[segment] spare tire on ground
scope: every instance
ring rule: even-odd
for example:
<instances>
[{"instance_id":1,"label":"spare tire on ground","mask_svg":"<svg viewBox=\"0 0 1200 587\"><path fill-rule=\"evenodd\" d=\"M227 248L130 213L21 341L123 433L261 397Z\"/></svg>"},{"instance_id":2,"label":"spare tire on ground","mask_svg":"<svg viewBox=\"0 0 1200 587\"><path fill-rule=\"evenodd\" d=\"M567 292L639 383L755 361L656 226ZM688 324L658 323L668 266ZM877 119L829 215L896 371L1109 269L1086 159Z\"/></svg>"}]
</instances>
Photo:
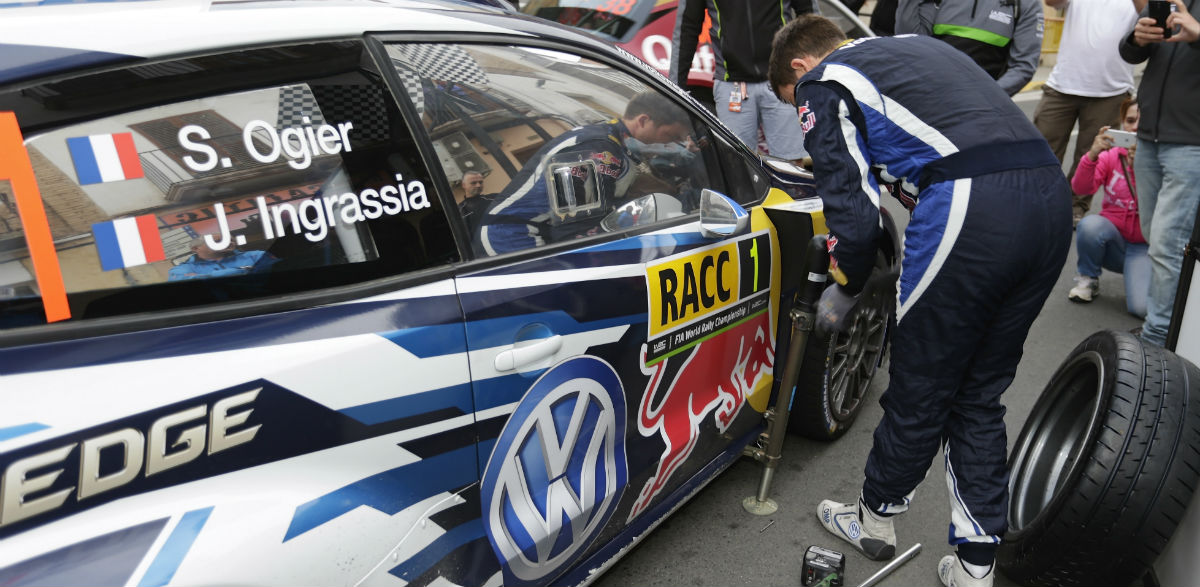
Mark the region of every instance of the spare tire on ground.
<instances>
[{"instance_id":1,"label":"spare tire on ground","mask_svg":"<svg viewBox=\"0 0 1200 587\"><path fill-rule=\"evenodd\" d=\"M1129 585L1147 572L1183 517L1200 477L1200 369L1165 349L1145 344L1128 333L1101 331L1084 340L1061 365L1034 406L1010 455L1010 528L996 555L1000 571L1023 585Z\"/></svg>"}]
</instances>

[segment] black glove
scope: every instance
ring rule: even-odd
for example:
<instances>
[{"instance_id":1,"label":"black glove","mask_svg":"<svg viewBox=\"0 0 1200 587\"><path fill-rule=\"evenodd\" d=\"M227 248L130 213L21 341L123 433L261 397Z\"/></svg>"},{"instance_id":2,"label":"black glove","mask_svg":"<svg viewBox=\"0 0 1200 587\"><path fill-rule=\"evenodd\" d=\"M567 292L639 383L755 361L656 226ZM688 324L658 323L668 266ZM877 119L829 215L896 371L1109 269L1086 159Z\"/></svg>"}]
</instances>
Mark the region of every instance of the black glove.
<instances>
[{"instance_id":1,"label":"black glove","mask_svg":"<svg viewBox=\"0 0 1200 587\"><path fill-rule=\"evenodd\" d=\"M821 336L827 336L834 333L844 333L849 327L853 312L859 299L858 295L849 295L842 286L835 284L824 290L817 304L816 313L816 332Z\"/></svg>"}]
</instances>

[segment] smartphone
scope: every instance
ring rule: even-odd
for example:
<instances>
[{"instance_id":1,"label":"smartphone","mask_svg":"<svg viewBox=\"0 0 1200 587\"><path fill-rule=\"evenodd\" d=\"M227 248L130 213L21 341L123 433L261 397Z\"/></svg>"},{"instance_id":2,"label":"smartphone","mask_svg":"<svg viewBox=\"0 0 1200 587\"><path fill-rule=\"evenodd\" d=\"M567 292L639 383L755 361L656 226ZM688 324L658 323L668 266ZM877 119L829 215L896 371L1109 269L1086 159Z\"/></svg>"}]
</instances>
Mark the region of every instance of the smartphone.
<instances>
[{"instance_id":1,"label":"smartphone","mask_svg":"<svg viewBox=\"0 0 1200 587\"><path fill-rule=\"evenodd\" d=\"M1104 133L1113 139L1114 146L1118 147L1129 148L1133 147L1136 143L1136 133L1118 130L1112 130L1110 129Z\"/></svg>"},{"instance_id":2,"label":"smartphone","mask_svg":"<svg viewBox=\"0 0 1200 587\"><path fill-rule=\"evenodd\" d=\"M1149 0L1148 5L1148 16L1156 21L1157 26L1163 29L1163 39L1170 38L1172 34L1171 28L1168 28L1166 23L1168 15L1175 9L1174 3L1164 0Z\"/></svg>"}]
</instances>

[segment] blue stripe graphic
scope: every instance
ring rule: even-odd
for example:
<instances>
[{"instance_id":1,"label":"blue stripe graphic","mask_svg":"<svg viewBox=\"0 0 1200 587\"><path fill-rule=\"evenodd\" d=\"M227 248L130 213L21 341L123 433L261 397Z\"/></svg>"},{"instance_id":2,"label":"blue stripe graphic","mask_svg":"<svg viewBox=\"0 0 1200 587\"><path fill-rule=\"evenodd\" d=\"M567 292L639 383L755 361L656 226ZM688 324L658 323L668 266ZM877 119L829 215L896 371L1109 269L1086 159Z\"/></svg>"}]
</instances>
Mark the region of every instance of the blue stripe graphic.
<instances>
[{"instance_id":1,"label":"blue stripe graphic","mask_svg":"<svg viewBox=\"0 0 1200 587\"><path fill-rule=\"evenodd\" d=\"M174 529L147 570L139 583L139 587L157 587L168 584L197 538L212 511L213 507L186 512Z\"/></svg>"},{"instance_id":2,"label":"blue stripe graphic","mask_svg":"<svg viewBox=\"0 0 1200 587\"><path fill-rule=\"evenodd\" d=\"M605 243L588 248L583 252L590 252L614 250L657 248L668 249L688 245L706 244L712 242L696 232L647 235Z\"/></svg>"},{"instance_id":3,"label":"blue stripe graphic","mask_svg":"<svg viewBox=\"0 0 1200 587\"><path fill-rule=\"evenodd\" d=\"M452 407L457 408L464 414L473 412L473 402L470 382L452 386L352 407L341 410L342 413L367 425L371 425Z\"/></svg>"},{"instance_id":4,"label":"blue stripe graphic","mask_svg":"<svg viewBox=\"0 0 1200 587\"><path fill-rule=\"evenodd\" d=\"M431 543L427 547L399 565L391 569L389 573L399 578L410 582L419 577L456 549L467 543L484 537L485 535L481 520L475 519L457 526L446 532Z\"/></svg>"},{"instance_id":5,"label":"blue stripe graphic","mask_svg":"<svg viewBox=\"0 0 1200 587\"><path fill-rule=\"evenodd\" d=\"M0 441L3 441L48 428L50 426L35 422L0 428Z\"/></svg>"},{"instance_id":6,"label":"blue stripe graphic","mask_svg":"<svg viewBox=\"0 0 1200 587\"><path fill-rule=\"evenodd\" d=\"M564 336L603 329L616 326L623 326L646 321L646 316L640 314L580 323L564 311L552 311L467 322L467 331L473 348L486 348L513 344L515 333L525 326L536 323L545 326L551 333Z\"/></svg>"},{"instance_id":7,"label":"blue stripe graphic","mask_svg":"<svg viewBox=\"0 0 1200 587\"><path fill-rule=\"evenodd\" d=\"M410 328L382 334L382 336L420 358L424 358L463 353L467 351L464 336L464 330L462 324L448 324Z\"/></svg>"},{"instance_id":8,"label":"blue stripe graphic","mask_svg":"<svg viewBox=\"0 0 1200 587\"><path fill-rule=\"evenodd\" d=\"M476 411L482 411L516 402L520 400L533 382L544 373L546 368L532 371L496 377L483 380L475 381L476 401Z\"/></svg>"},{"instance_id":9,"label":"blue stripe graphic","mask_svg":"<svg viewBox=\"0 0 1200 587\"><path fill-rule=\"evenodd\" d=\"M78 184L83 185L102 183L102 177L88 137L69 137L67 143L78 178Z\"/></svg>"},{"instance_id":10,"label":"blue stripe graphic","mask_svg":"<svg viewBox=\"0 0 1200 587\"><path fill-rule=\"evenodd\" d=\"M125 266L114 227L112 222L93 223L92 228L96 248L101 260L102 270L106 271L123 268Z\"/></svg>"},{"instance_id":11,"label":"blue stripe graphic","mask_svg":"<svg viewBox=\"0 0 1200 587\"><path fill-rule=\"evenodd\" d=\"M320 526L360 506L370 507L389 515L393 515L433 495L462 487L478 480L478 470L474 465L476 458L476 448L474 444L380 473L348 485L297 507L283 540L285 542Z\"/></svg>"}]
</instances>

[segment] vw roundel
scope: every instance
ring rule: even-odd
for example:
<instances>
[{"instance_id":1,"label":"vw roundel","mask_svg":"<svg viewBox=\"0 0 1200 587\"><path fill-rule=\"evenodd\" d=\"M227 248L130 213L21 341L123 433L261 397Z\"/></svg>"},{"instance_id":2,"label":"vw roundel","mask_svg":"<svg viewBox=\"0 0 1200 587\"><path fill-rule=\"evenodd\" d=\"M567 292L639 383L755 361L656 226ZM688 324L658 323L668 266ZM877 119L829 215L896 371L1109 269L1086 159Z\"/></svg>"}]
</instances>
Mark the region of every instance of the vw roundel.
<instances>
[{"instance_id":1,"label":"vw roundel","mask_svg":"<svg viewBox=\"0 0 1200 587\"><path fill-rule=\"evenodd\" d=\"M590 545L614 511L627 484L627 463L625 451L626 404L619 377L608 363L594 356L580 356L556 365L537 380L510 417L494 447L481 486L484 520L492 546L505 570L506 584L521 585L539 583L555 578Z\"/></svg>"}]
</instances>

